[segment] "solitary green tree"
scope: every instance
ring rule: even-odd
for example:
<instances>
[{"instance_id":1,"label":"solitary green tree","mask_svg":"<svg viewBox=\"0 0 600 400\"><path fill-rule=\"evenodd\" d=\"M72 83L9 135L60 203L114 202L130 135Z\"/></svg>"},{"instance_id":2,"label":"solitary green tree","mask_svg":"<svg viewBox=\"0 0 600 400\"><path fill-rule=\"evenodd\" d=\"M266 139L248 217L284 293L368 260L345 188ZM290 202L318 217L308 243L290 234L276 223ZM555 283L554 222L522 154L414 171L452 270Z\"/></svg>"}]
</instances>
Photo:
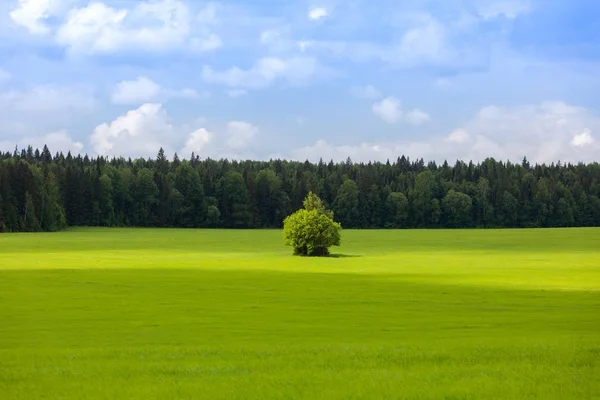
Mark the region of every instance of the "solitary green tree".
<instances>
[{"instance_id":1,"label":"solitary green tree","mask_svg":"<svg viewBox=\"0 0 600 400\"><path fill-rule=\"evenodd\" d=\"M285 244L294 247L294 255L309 256L325 256L329 254L329 248L332 246L340 246L340 238L341 225L333 220L333 213L325 208L318 196L310 192L304 201L304 208L289 216L284 221L284 229L283 234Z\"/></svg>"}]
</instances>

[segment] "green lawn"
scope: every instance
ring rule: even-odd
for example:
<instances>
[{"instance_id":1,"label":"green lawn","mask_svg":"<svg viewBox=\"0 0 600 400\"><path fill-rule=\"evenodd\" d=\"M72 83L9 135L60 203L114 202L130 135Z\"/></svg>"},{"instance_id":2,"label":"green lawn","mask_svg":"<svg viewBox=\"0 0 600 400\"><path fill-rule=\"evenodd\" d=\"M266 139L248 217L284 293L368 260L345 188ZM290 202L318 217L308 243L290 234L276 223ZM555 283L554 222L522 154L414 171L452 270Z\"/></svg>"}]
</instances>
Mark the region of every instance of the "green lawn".
<instances>
[{"instance_id":1,"label":"green lawn","mask_svg":"<svg viewBox=\"0 0 600 400\"><path fill-rule=\"evenodd\" d=\"M109 229L76 229L61 233L0 235L0 399L74 398L133 399L246 399L250 398L311 399L600 399L600 229L457 231L344 231L336 257L317 259L291 257L291 249L282 246L281 231L240 231Z\"/></svg>"}]
</instances>

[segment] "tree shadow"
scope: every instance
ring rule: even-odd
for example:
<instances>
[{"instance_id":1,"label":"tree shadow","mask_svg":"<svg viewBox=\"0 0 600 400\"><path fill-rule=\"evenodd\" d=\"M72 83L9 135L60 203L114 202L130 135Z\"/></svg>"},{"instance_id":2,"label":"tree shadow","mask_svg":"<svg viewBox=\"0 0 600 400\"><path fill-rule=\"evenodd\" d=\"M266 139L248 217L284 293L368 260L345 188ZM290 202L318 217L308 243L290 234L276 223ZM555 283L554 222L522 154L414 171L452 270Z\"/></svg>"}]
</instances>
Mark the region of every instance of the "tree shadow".
<instances>
[{"instance_id":1,"label":"tree shadow","mask_svg":"<svg viewBox=\"0 0 600 400\"><path fill-rule=\"evenodd\" d=\"M337 254L333 253L326 256L324 257L329 258L358 258L363 256L361 255L341 254Z\"/></svg>"}]
</instances>

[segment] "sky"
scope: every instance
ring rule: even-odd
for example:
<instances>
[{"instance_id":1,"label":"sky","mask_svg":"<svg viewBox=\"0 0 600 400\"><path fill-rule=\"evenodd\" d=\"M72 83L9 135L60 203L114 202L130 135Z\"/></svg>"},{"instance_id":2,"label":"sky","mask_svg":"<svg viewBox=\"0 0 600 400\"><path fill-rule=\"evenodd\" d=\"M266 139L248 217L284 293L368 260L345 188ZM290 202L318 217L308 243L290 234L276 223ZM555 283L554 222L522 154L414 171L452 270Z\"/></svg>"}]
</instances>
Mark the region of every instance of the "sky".
<instances>
[{"instance_id":1,"label":"sky","mask_svg":"<svg viewBox=\"0 0 600 400\"><path fill-rule=\"evenodd\" d=\"M203 158L324 160L364 162L394 160L401 155L440 162L460 160L477 162L489 157L519 163L524 156L534 163L600 161L600 3L596 0L267 0L206 2L191 0L1 0L0 5L0 150L48 145L50 150L108 156L154 157L161 146L171 158L174 153L185 159L193 152Z\"/></svg>"}]
</instances>

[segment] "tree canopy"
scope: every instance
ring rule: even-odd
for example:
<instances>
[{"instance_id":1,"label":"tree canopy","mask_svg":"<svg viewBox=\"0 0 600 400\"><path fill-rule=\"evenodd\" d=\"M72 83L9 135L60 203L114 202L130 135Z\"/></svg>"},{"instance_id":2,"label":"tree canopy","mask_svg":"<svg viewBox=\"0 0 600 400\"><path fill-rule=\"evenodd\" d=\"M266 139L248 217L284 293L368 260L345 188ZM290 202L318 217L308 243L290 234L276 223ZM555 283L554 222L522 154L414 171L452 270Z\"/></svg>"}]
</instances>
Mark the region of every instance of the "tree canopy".
<instances>
[{"instance_id":1,"label":"tree canopy","mask_svg":"<svg viewBox=\"0 0 600 400\"><path fill-rule=\"evenodd\" d=\"M314 193L310 192L304 202L304 208L297 211L285 219L283 233L285 244L293 247L295 255L310 256L322 256L329 255L329 248L333 246L339 246L341 239L340 233L341 229L341 225L333 220L333 213L325 208L321 200Z\"/></svg>"},{"instance_id":2,"label":"tree canopy","mask_svg":"<svg viewBox=\"0 0 600 400\"><path fill-rule=\"evenodd\" d=\"M478 163L457 161L454 165L430 163L403 157L383 163L323 162L314 163L281 160L251 161L201 159L196 155L187 159L175 155L170 159L160 150L155 159L134 159L95 157L57 153L53 156L48 147L39 150L28 148L0 154L0 231L54 231L70 226L133 226L199 228L281 228L285 217L300 209L309 192L316 194L323 208L333 210L336 220L345 228L472 228L600 226L600 165L596 163L565 164L559 163L531 165L526 159L521 163L502 162L490 158Z\"/></svg>"}]
</instances>

